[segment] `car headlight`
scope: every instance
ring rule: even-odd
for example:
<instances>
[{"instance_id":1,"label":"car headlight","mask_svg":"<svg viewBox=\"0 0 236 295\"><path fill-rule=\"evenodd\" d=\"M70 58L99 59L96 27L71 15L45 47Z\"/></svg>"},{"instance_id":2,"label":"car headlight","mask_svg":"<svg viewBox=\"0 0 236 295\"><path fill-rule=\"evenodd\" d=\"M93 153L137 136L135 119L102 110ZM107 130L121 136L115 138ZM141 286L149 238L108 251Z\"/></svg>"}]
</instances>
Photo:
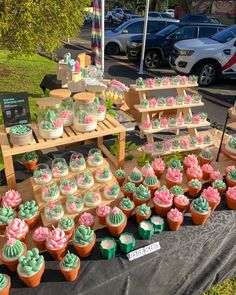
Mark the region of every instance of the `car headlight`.
<instances>
[{"instance_id":1,"label":"car headlight","mask_svg":"<svg viewBox=\"0 0 236 295\"><path fill-rule=\"evenodd\" d=\"M184 56L191 56L194 52L195 51L189 50L179 50L179 55Z\"/></svg>"},{"instance_id":2,"label":"car headlight","mask_svg":"<svg viewBox=\"0 0 236 295\"><path fill-rule=\"evenodd\" d=\"M142 43L130 42L130 46L133 47L138 47L142 46Z\"/></svg>"}]
</instances>

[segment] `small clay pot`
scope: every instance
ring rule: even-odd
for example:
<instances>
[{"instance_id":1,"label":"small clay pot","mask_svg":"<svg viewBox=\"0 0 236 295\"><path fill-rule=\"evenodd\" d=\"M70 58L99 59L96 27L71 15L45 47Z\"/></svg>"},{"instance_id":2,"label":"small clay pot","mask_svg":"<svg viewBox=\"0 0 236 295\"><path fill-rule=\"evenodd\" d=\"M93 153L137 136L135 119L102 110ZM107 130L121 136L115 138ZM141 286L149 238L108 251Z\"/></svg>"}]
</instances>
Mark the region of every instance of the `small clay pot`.
<instances>
[{"instance_id":1,"label":"small clay pot","mask_svg":"<svg viewBox=\"0 0 236 295\"><path fill-rule=\"evenodd\" d=\"M159 180L161 178L165 170L165 169L160 170L156 170L154 169L155 174Z\"/></svg>"},{"instance_id":2,"label":"small clay pot","mask_svg":"<svg viewBox=\"0 0 236 295\"><path fill-rule=\"evenodd\" d=\"M72 239L72 243L77 252L80 257L85 257L89 256L92 250L95 245L96 241L96 236L94 232L94 240L90 243L87 245L82 245L78 244L73 240L75 239Z\"/></svg>"},{"instance_id":3,"label":"small clay pot","mask_svg":"<svg viewBox=\"0 0 236 295\"><path fill-rule=\"evenodd\" d=\"M125 178L126 177L120 178L116 176L115 177L121 188L122 184L123 185Z\"/></svg>"},{"instance_id":4,"label":"small clay pot","mask_svg":"<svg viewBox=\"0 0 236 295\"><path fill-rule=\"evenodd\" d=\"M44 272L45 268L45 262L44 262L39 272L31 276L24 276L20 274L19 270L19 266L18 264L17 271L18 275L21 280L29 287L31 288L34 287L38 286L40 284L42 276Z\"/></svg>"},{"instance_id":5,"label":"small clay pot","mask_svg":"<svg viewBox=\"0 0 236 295\"><path fill-rule=\"evenodd\" d=\"M60 270L62 273L65 279L66 280L71 282L72 281L76 280L78 276L78 274L80 267L80 260L78 263L77 267L73 269L67 270L62 267L62 260L60 263Z\"/></svg>"},{"instance_id":6,"label":"small clay pot","mask_svg":"<svg viewBox=\"0 0 236 295\"><path fill-rule=\"evenodd\" d=\"M65 255L67 249L67 245L59 249L54 250L47 247L47 243L46 245L46 248L49 253L54 260L61 260Z\"/></svg>"},{"instance_id":7,"label":"small clay pot","mask_svg":"<svg viewBox=\"0 0 236 295\"><path fill-rule=\"evenodd\" d=\"M209 205L211 208L211 212L214 212L217 206L219 205L220 201L220 200L216 202L213 202L208 200Z\"/></svg>"},{"instance_id":8,"label":"small clay pot","mask_svg":"<svg viewBox=\"0 0 236 295\"><path fill-rule=\"evenodd\" d=\"M133 196L133 201L135 205L136 206L143 205L141 204L146 204L150 201L151 197L151 196L147 199L140 199L135 196L135 193Z\"/></svg>"},{"instance_id":9,"label":"small clay pot","mask_svg":"<svg viewBox=\"0 0 236 295\"><path fill-rule=\"evenodd\" d=\"M227 184L229 187L233 187L236 186L236 180L233 180L228 177L228 175L226 175L226 180Z\"/></svg>"},{"instance_id":10,"label":"small clay pot","mask_svg":"<svg viewBox=\"0 0 236 295\"><path fill-rule=\"evenodd\" d=\"M39 251L46 251L46 249L45 240L41 241L33 239L33 236L32 239L34 243L37 247Z\"/></svg>"},{"instance_id":11,"label":"small clay pot","mask_svg":"<svg viewBox=\"0 0 236 295\"><path fill-rule=\"evenodd\" d=\"M231 197L230 196L227 192L226 195L226 203L228 208L234 210L236 210L236 200Z\"/></svg>"},{"instance_id":12,"label":"small clay pot","mask_svg":"<svg viewBox=\"0 0 236 295\"><path fill-rule=\"evenodd\" d=\"M187 169L191 167L191 165L186 165L188 164L183 163L185 173L187 170Z\"/></svg>"},{"instance_id":13,"label":"small clay pot","mask_svg":"<svg viewBox=\"0 0 236 295\"><path fill-rule=\"evenodd\" d=\"M183 218L182 216L181 220L177 221L175 221L167 217L167 220L169 228L171 231L178 231L180 227L183 222Z\"/></svg>"},{"instance_id":14,"label":"small clay pot","mask_svg":"<svg viewBox=\"0 0 236 295\"><path fill-rule=\"evenodd\" d=\"M226 189L227 188L224 189L216 188L219 193L220 195L221 193L221 195L225 193Z\"/></svg>"},{"instance_id":15,"label":"small clay pot","mask_svg":"<svg viewBox=\"0 0 236 295\"><path fill-rule=\"evenodd\" d=\"M204 172L203 171L203 175L202 179L205 180L209 180L210 178L210 173Z\"/></svg>"},{"instance_id":16,"label":"small clay pot","mask_svg":"<svg viewBox=\"0 0 236 295\"><path fill-rule=\"evenodd\" d=\"M156 189L157 191L160 186L160 182L159 182L154 186L150 186L144 185L147 187L148 187L149 190L151 194L151 198L153 198L155 195Z\"/></svg>"},{"instance_id":17,"label":"small clay pot","mask_svg":"<svg viewBox=\"0 0 236 295\"><path fill-rule=\"evenodd\" d=\"M111 235L115 237L119 237L120 235L124 230L127 224L127 218L125 215L125 221L120 225L119 226L111 225L108 220L108 216L107 215L106 222L107 226L109 231Z\"/></svg>"},{"instance_id":18,"label":"small clay pot","mask_svg":"<svg viewBox=\"0 0 236 295\"><path fill-rule=\"evenodd\" d=\"M190 196L194 198L196 197L201 190L201 188L195 188L191 186L188 184L188 191Z\"/></svg>"},{"instance_id":19,"label":"small clay pot","mask_svg":"<svg viewBox=\"0 0 236 295\"><path fill-rule=\"evenodd\" d=\"M151 211L148 215L144 215L146 216L140 214L136 211L135 213L136 217L136 221L138 224L143 220L148 220L150 218L151 214Z\"/></svg>"},{"instance_id":20,"label":"small clay pot","mask_svg":"<svg viewBox=\"0 0 236 295\"><path fill-rule=\"evenodd\" d=\"M188 209L189 205L188 203L187 205L179 204L179 203L175 201L175 197L174 199L174 205L179 211L183 213Z\"/></svg>"},{"instance_id":21,"label":"small clay pot","mask_svg":"<svg viewBox=\"0 0 236 295\"><path fill-rule=\"evenodd\" d=\"M31 229L35 228L36 225L38 221L40 212L38 210L38 213L34 216L33 217L28 219L24 219L25 223L27 223L29 227L29 229Z\"/></svg>"},{"instance_id":22,"label":"small clay pot","mask_svg":"<svg viewBox=\"0 0 236 295\"><path fill-rule=\"evenodd\" d=\"M99 215L97 211L96 212L97 216L100 224L105 225L106 220L106 216Z\"/></svg>"},{"instance_id":23,"label":"small clay pot","mask_svg":"<svg viewBox=\"0 0 236 295\"><path fill-rule=\"evenodd\" d=\"M210 217L211 211L208 212L204 214L198 212L192 209L191 205L190 207L190 211L192 218L193 223L197 225L201 225L205 224L208 218Z\"/></svg>"},{"instance_id":24,"label":"small clay pot","mask_svg":"<svg viewBox=\"0 0 236 295\"><path fill-rule=\"evenodd\" d=\"M182 182L183 181L172 181L167 178L165 178L166 184L166 185L169 189L173 187L174 186L179 185L177 186L181 186Z\"/></svg>"},{"instance_id":25,"label":"small clay pot","mask_svg":"<svg viewBox=\"0 0 236 295\"><path fill-rule=\"evenodd\" d=\"M9 291L11 286L11 280L9 276L5 274L3 274L7 277L8 283L6 287L0 291L0 294L3 295L9 295Z\"/></svg>"},{"instance_id":26,"label":"small clay pot","mask_svg":"<svg viewBox=\"0 0 236 295\"><path fill-rule=\"evenodd\" d=\"M37 157L34 161L24 162L22 162L26 169L30 171L33 171L35 168L38 162L38 158Z\"/></svg>"},{"instance_id":27,"label":"small clay pot","mask_svg":"<svg viewBox=\"0 0 236 295\"><path fill-rule=\"evenodd\" d=\"M126 215L127 219L130 218L130 217L132 213L134 208L130 209L125 209L120 206L119 207L124 214Z\"/></svg>"},{"instance_id":28,"label":"small clay pot","mask_svg":"<svg viewBox=\"0 0 236 295\"><path fill-rule=\"evenodd\" d=\"M154 207L156 214L162 217L165 217L172 207L172 203L168 206L162 206L158 204L157 205L154 201Z\"/></svg>"},{"instance_id":29,"label":"small clay pot","mask_svg":"<svg viewBox=\"0 0 236 295\"><path fill-rule=\"evenodd\" d=\"M190 180L195 179L202 180L202 176L200 177L196 177L192 175L187 172L186 173L186 174L188 181L192 181Z\"/></svg>"},{"instance_id":30,"label":"small clay pot","mask_svg":"<svg viewBox=\"0 0 236 295\"><path fill-rule=\"evenodd\" d=\"M132 201L133 197L133 192L129 192L125 191L124 187L122 190L124 195L124 196L129 197Z\"/></svg>"},{"instance_id":31,"label":"small clay pot","mask_svg":"<svg viewBox=\"0 0 236 295\"><path fill-rule=\"evenodd\" d=\"M200 166L202 166L206 164L210 164L213 160L213 155L212 158L208 159L207 159L203 157L202 156L200 153L199 158L199 162Z\"/></svg>"}]
</instances>

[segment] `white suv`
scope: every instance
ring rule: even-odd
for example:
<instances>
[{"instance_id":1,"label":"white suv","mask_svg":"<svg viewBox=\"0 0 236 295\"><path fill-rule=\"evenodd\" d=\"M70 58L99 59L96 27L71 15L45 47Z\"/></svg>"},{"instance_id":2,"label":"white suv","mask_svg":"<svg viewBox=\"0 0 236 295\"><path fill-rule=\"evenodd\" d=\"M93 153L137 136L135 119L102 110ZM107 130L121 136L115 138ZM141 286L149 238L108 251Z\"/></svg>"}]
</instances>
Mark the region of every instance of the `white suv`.
<instances>
[{"instance_id":1,"label":"white suv","mask_svg":"<svg viewBox=\"0 0 236 295\"><path fill-rule=\"evenodd\" d=\"M236 78L236 25L234 25L217 33L209 38L202 38L183 41L175 43L174 48L169 60L171 67L181 74L193 74L198 76L198 82L200 86L207 86L211 84L221 75L230 78Z\"/></svg>"}]
</instances>

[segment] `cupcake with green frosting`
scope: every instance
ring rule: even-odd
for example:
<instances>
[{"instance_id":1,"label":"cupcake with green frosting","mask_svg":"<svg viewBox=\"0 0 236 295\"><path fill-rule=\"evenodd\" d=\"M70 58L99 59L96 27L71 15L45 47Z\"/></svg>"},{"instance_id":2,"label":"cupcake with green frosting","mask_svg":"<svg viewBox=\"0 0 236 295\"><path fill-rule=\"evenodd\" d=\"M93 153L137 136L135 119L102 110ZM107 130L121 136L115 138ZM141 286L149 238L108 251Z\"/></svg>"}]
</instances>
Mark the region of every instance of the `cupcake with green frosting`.
<instances>
[{"instance_id":1,"label":"cupcake with green frosting","mask_svg":"<svg viewBox=\"0 0 236 295\"><path fill-rule=\"evenodd\" d=\"M76 176L76 181L78 188L83 189L87 189L91 188L94 184L94 180L93 175L89 172L91 171L86 170L82 172Z\"/></svg>"},{"instance_id":2,"label":"cupcake with green frosting","mask_svg":"<svg viewBox=\"0 0 236 295\"><path fill-rule=\"evenodd\" d=\"M0 208L0 229L5 229L5 228L11 221L12 220L16 217L16 213L14 209L12 207L8 206L4 206Z\"/></svg>"},{"instance_id":3,"label":"cupcake with green frosting","mask_svg":"<svg viewBox=\"0 0 236 295\"><path fill-rule=\"evenodd\" d=\"M199 157L199 161L201 166L205 165L206 164L210 164L213 160L213 152L209 149L205 148L207 149L204 149L200 152Z\"/></svg>"},{"instance_id":4,"label":"cupcake with green frosting","mask_svg":"<svg viewBox=\"0 0 236 295\"><path fill-rule=\"evenodd\" d=\"M190 210L193 222L198 225L202 225L205 224L205 223L210 216L211 212L211 209L207 200L202 197L200 197L198 198L193 200L190 206Z\"/></svg>"},{"instance_id":5,"label":"cupcake with green frosting","mask_svg":"<svg viewBox=\"0 0 236 295\"><path fill-rule=\"evenodd\" d=\"M66 200L66 209L68 213L72 214L76 214L82 211L84 207L84 198L80 197L81 196L77 196L71 195L73 196L68 196Z\"/></svg>"},{"instance_id":6,"label":"cupcake with green frosting","mask_svg":"<svg viewBox=\"0 0 236 295\"><path fill-rule=\"evenodd\" d=\"M105 259L110 259L114 257L116 252L117 244L115 240L112 238L109 237L102 239L100 243L100 248L101 256Z\"/></svg>"},{"instance_id":7,"label":"cupcake with green frosting","mask_svg":"<svg viewBox=\"0 0 236 295\"><path fill-rule=\"evenodd\" d=\"M190 146L192 147L196 147L197 145L197 138L194 136L190 138Z\"/></svg>"},{"instance_id":8,"label":"cupcake with green frosting","mask_svg":"<svg viewBox=\"0 0 236 295\"><path fill-rule=\"evenodd\" d=\"M212 143L212 137L210 135L206 135L205 137L204 135L203 142L204 144L208 145Z\"/></svg>"},{"instance_id":9,"label":"cupcake with green frosting","mask_svg":"<svg viewBox=\"0 0 236 295\"><path fill-rule=\"evenodd\" d=\"M133 193L135 192L136 188L135 184L133 182L130 182L126 183L123 187L123 191L124 195L131 198L133 197Z\"/></svg>"},{"instance_id":10,"label":"cupcake with green frosting","mask_svg":"<svg viewBox=\"0 0 236 295\"><path fill-rule=\"evenodd\" d=\"M120 186L122 186L126 176L126 172L122 169L119 169L115 171L115 177L118 182Z\"/></svg>"},{"instance_id":11,"label":"cupcake with green frosting","mask_svg":"<svg viewBox=\"0 0 236 295\"><path fill-rule=\"evenodd\" d=\"M180 169L178 170L183 171L183 166L180 160L176 159L174 159L170 161L168 167L172 168L173 169Z\"/></svg>"},{"instance_id":12,"label":"cupcake with green frosting","mask_svg":"<svg viewBox=\"0 0 236 295\"><path fill-rule=\"evenodd\" d=\"M151 215L151 211L150 207L145 204L142 204L138 206L137 207L135 211L137 224L138 222L139 224L142 220L149 219Z\"/></svg>"},{"instance_id":13,"label":"cupcake with green frosting","mask_svg":"<svg viewBox=\"0 0 236 295\"><path fill-rule=\"evenodd\" d=\"M148 203L151 198L151 193L148 187L145 187L145 186L141 184L136 189L133 195L133 200L136 206L143 204L144 204Z\"/></svg>"},{"instance_id":14,"label":"cupcake with green frosting","mask_svg":"<svg viewBox=\"0 0 236 295\"><path fill-rule=\"evenodd\" d=\"M217 179L213 182L213 188L217 189L219 193L223 194L226 190L226 184L223 180Z\"/></svg>"},{"instance_id":15,"label":"cupcake with green frosting","mask_svg":"<svg viewBox=\"0 0 236 295\"><path fill-rule=\"evenodd\" d=\"M139 225L138 230L139 236L143 239L150 239L154 234L154 228L153 224L149 221L147 220L143 220Z\"/></svg>"},{"instance_id":16,"label":"cupcake with green frosting","mask_svg":"<svg viewBox=\"0 0 236 295\"><path fill-rule=\"evenodd\" d=\"M183 193L183 188L180 186L177 185L173 186L170 190L170 191L174 196L183 195L184 191Z\"/></svg>"},{"instance_id":17,"label":"cupcake with green frosting","mask_svg":"<svg viewBox=\"0 0 236 295\"><path fill-rule=\"evenodd\" d=\"M172 148L176 150L176 149L180 148L180 140L178 139L174 139L172 142Z\"/></svg>"},{"instance_id":18,"label":"cupcake with green frosting","mask_svg":"<svg viewBox=\"0 0 236 295\"><path fill-rule=\"evenodd\" d=\"M202 187L201 181L198 179L192 179L188 182L188 186L189 194L191 197L196 197L197 195L200 191Z\"/></svg>"},{"instance_id":19,"label":"cupcake with green frosting","mask_svg":"<svg viewBox=\"0 0 236 295\"><path fill-rule=\"evenodd\" d=\"M39 208L34 199L23 203L19 206L18 216L28 224L30 229L34 228L36 224L39 217Z\"/></svg>"},{"instance_id":20,"label":"cupcake with green frosting","mask_svg":"<svg viewBox=\"0 0 236 295\"><path fill-rule=\"evenodd\" d=\"M78 256L68 251L68 252L63 258L60 263L60 270L67 281L73 281L77 278L80 267L80 260Z\"/></svg>"},{"instance_id":21,"label":"cupcake with green frosting","mask_svg":"<svg viewBox=\"0 0 236 295\"><path fill-rule=\"evenodd\" d=\"M11 286L11 280L9 276L5 274L0 273L0 294L4 295L8 295L9 294L9 290Z\"/></svg>"},{"instance_id":22,"label":"cupcake with green frosting","mask_svg":"<svg viewBox=\"0 0 236 295\"><path fill-rule=\"evenodd\" d=\"M109 200L113 200L117 198L119 196L120 192L120 188L118 184L114 184L110 185L106 185L104 189L104 195L105 199Z\"/></svg>"},{"instance_id":23,"label":"cupcake with green frosting","mask_svg":"<svg viewBox=\"0 0 236 295\"><path fill-rule=\"evenodd\" d=\"M129 198L128 197L124 197L121 201L119 205L119 207L122 211L127 217L128 218L130 217L135 206L133 201Z\"/></svg>"},{"instance_id":24,"label":"cupcake with green frosting","mask_svg":"<svg viewBox=\"0 0 236 295\"><path fill-rule=\"evenodd\" d=\"M73 219L69 217L65 217L65 216L61 219L60 220L58 224L58 227L64 231L67 236L68 240L71 238L74 230L75 224Z\"/></svg>"},{"instance_id":25,"label":"cupcake with green frosting","mask_svg":"<svg viewBox=\"0 0 236 295\"><path fill-rule=\"evenodd\" d=\"M236 168L232 168L226 175L226 180L229 187L233 187L236 186Z\"/></svg>"},{"instance_id":26,"label":"cupcake with green frosting","mask_svg":"<svg viewBox=\"0 0 236 295\"><path fill-rule=\"evenodd\" d=\"M125 232L121 234L118 240L118 241L120 248L121 252L126 254L134 250L134 249L136 242L134 237L132 233L126 232Z\"/></svg>"},{"instance_id":27,"label":"cupcake with green frosting","mask_svg":"<svg viewBox=\"0 0 236 295\"><path fill-rule=\"evenodd\" d=\"M117 207L114 207L107 216L106 219L106 223L109 231L111 235L116 237L120 235L123 231L127 223L127 218L125 214Z\"/></svg>"},{"instance_id":28,"label":"cupcake with green frosting","mask_svg":"<svg viewBox=\"0 0 236 295\"><path fill-rule=\"evenodd\" d=\"M157 177L154 172L152 173L151 173L145 176L144 183L143 181L144 186L146 186L149 190L151 192L151 196L154 196L155 191L159 188L160 184L160 183Z\"/></svg>"},{"instance_id":29,"label":"cupcake with green frosting","mask_svg":"<svg viewBox=\"0 0 236 295\"><path fill-rule=\"evenodd\" d=\"M142 183L143 179L142 172L136 167L134 167L132 171L130 173L128 177L128 181L129 181L135 184L135 186L137 186Z\"/></svg>"},{"instance_id":30,"label":"cupcake with green frosting","mask_svg":"<svg viewBox=\"0 0 236 295\"><path fill-rule=\"evenodd\" d=\"M75 229L72 241L74 247L79 255L79 256L83 257L87 257L91 252L95 244L96 240L96 236L94 231L89 227L82 225L80 225Z\"/></svg>"}]
</instances>

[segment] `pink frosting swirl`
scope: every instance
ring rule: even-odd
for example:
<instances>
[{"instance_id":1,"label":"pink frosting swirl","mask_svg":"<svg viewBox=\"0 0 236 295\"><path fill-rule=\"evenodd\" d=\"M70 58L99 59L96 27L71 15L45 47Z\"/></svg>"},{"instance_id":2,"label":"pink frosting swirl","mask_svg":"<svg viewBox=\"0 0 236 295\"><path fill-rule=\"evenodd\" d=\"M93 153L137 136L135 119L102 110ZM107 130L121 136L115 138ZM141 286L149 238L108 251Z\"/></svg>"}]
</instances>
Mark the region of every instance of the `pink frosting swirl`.
<instances>
[{"instance_id":1,"label":"pink frosting swirl","mask_svg":"<svg viewBox=\"0 0 236 295\"><path fill-rule=\"evenodd\" d=\"M66 110L64 110L60 112L60 117L63 119L68 119L69 117L72 113L73 112Z\"/></svg>"},{"instance_id":2,"label":"pink frosting swirl","mask_svg":"<svg viewBox=\"0 0 236 295\"><path fill-rule=\"evenodd\" d=\"M213 168L210 164L206 164L202 166L202 171L205 173L209 173L210 175L213 171Z\"/></svg>"},{"instance_id":3,"label":"pink frosting swirl","mask_svg":"<svg viewBox=\"0 0 236 295\"><path fill-rule=\"evenodd\" d=\"M162 84L165 85L169 85L170 83L170 78L168 77L164 77L162 80Z\"/></svg>"},{"instance_id":4,"label":"pink frosting swirl","mask_svg":"<svg viewBox=\"0 0 236 295\"><path fill-rule=\"evenodd\" d=\"M226 175L228 173L232 170L236 168L234 165L230 165L226 167L225 169Z\"/></svg>"},{"instance_id":5,"label":"pink frosting swirl","mask_svg":"<svg viewBox=\"0 0 236 295\"><path fill-rule=\"evenodd\" d=\"M152 107L156 107L157 106L157 102L156 98L152 97L154 98L149 99L149 106Z\"/></svg>"},{"instance_id":6,"label":"pink frosting swirl","mask_svg":"<svg viewBox=\"0 0 236 295\"><path fill-rule=\"evenodd\" d=\"M193 178L201 179L203 175L203 173L201 167L199 165L196 165L189 167L186 172L189 175Z\"/></svg>"},{"instance_id":7,"label":"pink frosting swirl","mask_svg":"<svg viewBox=\"0 0 236 295\"><path fill-rule=\"evenodd\" d=\"M98 206L96 210L98 216L99 215L105 217L110 213L111 209L110 207L104 204L102 204Z\"/></svg>"},{"instance_id":8,"label":"pink frosting swirl","mask_svg":"<svg viewBox=\"0 0 236 295\"><path fill-rule=\"evenodd\" d=\"M98 111L101 112L105 112L106 110L106 109L105 105L101 104L100 104L98 108Z\"/></svg>"},{"instance_id":9,"label":"pink frosting swirl","mask_svg":"<svg viewBox=\"0 0 236 295\"><path fill-rule=\"evenodd\" d=\"M199 144L203 144L204 138L202 135L198 135L197 138L197 143Z\"/></svg>"},{"instance_id":10,"label":"pink frosting swirl","mask_svg":"<svg viewBox=\"0 0 236 295\"><path fill-rule=\"evenodd\" d=\"M22 237L28 232L29 228L25 221L18 218L16 218L12 220L6 228L6 232L5 233L6 237L14 238L18 239Z\"/></svg>"},{"instance_id":11,"label":"pink frosting swirl","mask_svg":"<svg viewBox=\"0 0 236 295\"><path fill-rule=\"evenodd\" d=\"M91 115L87 115L86 117L85 115L84 122L85 124L89 124L93 122L94 121L94 117Z\"/></svg>"},{"instance_id":12,"label":"pink frosting swirl","mask_svg":"<svg viewBox=\"0 0 236 295\"><path fill-rule=\"evenodd\" d=\"M171 209L167 214L167 218L168 218L174 221L179 221L183 219L183 215L179 210L175 208L176 209Z\"/></svg>"},{"instance_id":13,"label":"pink frosting swirl","mask_svg":"<svg viewBox=\"0 0 236 295\"><path fill-rule=\"evenodd\" d=\"M173 201L173 194L168 190L163 190L161 191L156 191L155 193L154 200L153 198L154 203L162 205L172 205Z\"/></svg>"},{"instance_id":14,"label":"pink frosting swirl","mask_svg":"<svg viewBox=\"0 0 236 295\"><path fill-rule=\"evenodd\" d=\"M159 171L159 170L163 170L165 169L165 165L164 161L160 158L155 158L153 162L151 164L154 170Z\"/></svg>"},{"instance_id":15,"label":"pink frosting swirl","mask_svg":"<svg viewBox=\"0 0 236 295\"><path fill-rule=\"evenodd\" d=\"M188 77L186 76L179 76L179 80L181 84L186 84L188 81Z\"/></svg>"},{"instance_id":16,"label":"pink frosting swirl","mask_svg":"<svg viewBox=\"0 0 236 295\"><path fill-rule=\"evenodd\" d=\"M189 103L188 104L192 102L192 96L188 95L186 95L185 98L185 103Z\"/></svg>"},{"instance_id":17,"label":"pink frosting swirl","mask_svg":"<svg viewBox=\"0 0 236 295\"><path fill-rule=\"evenodd\" d=\"M179 169L175 168L174 169L170 168L167 169L166 178L174 182L177 182L182 181L182 173Z\"/></svg>"},{"instance_id":18,"label":"pink frosting swirl","mask_svg":"<svg viewBox=\"0 0 236 295\"><path fill-rule=\"evenodd\" d=\"M210 174L210 178L213 180L222 180L223 178L220 172L218 171L214 171Z\"/></svg>"},{"instance_id":19,"label":"pink frosting swirl","mask_svg":"<svg viewBox=\"0 0 236 295\"><path fill-rule=\"evenodd\" d=\"M220 195L217 189L213 189L215 188L209 186L206 190L205 188L202 193L202 197L206 199L207 201L216 202L220 201Z\"/></svg>"},{"instance_id":20,"label":"pink frosting swirl","mask_svg":"<svg viewBox=\"0 0 236 295\"><path fill-rule=\"evenodd\" d=\"M171 96L167 98L167 104L171 106L175 105L176 101L174 97Z\"/></svg>"},{"instance_id":21,"label":"pink frosting swirl","mask_svg":"<svg viewBox=\"0 0 236 295\"><path fill-rule=\"evenodd\" d=\"M174 200L175 202L181 205L188 205L190 202L188 198L184 195L179 195L175 197Z\"/></svg>"},{"instance_id":22,"label":"pink frosting swirl","mask_svg":"<svg viewBox=\"0 0 236 295\"><path fill-rule=\"evenodd\" d=\"M144 149L148 152L153 152L155 148L153 144L147 144L149 143L145 144Z\"/></svg>"},{"instance_id":23,"label":"pink frosting swirl","mask_svg":"<svg viewBox=\"0 0 236 295\"><path fill-rule=\"evenodd\" d=\"M58 128L62 127L62 121L59 119L57 119L53 121L53 123L54 127Z\"/></svg>"},{"instance_id":24,"label":"pink frosting swirl","mask_svg":"<svg viewBox=\"0 0 236 295\"><path fill-rule=\"evenodd\" d=\"M184 118L181 116L179 116L176 121L178 124L183 125L184 123Z\"/></svg>"},{"instance_id":25,"label":"pink frosting swirl","mask_svg":"<svg viewBox=\"0 0 236 295\"><path fill-rule=\"evenodd\" d=\"M91 226L94 222L94 218L92 214L90 213L86 213L86 212L82 214L81 215L79 219L79 224L82 225L87 226Z\"/></svg>"},{"instance_id":26,"label":"pink frosting swirl","mask_svg":"<svg viewBox=\"0 0 236 295\"><path fill-rule=\"evenodd\" d=\"M180 144L182 146L180 147L189 148L190 144L190 141L186 138L184 138L180 140Z\"/></svg>"},{"instance_id":27,"label":"pink frosting swirl","mask_svg":"<svg viewBox=\"0 0 236 295\"><path fill-rule=\"evenodd\" d=\"M160 123L161 127L164 127L168 126L169 122L169 119L166 117L164 117L160 119Z\"/></svg>"},{"instance_id":28,"label":"pink frosting swirl","mask_svg":"<svg viewBox=\"0 0 236 295\"><path fill-rule=\"evenodd\" d=\"M154 85L154 79L150 78L148 79L146 79L145 83L147 87L153 87Z\"/></svg>"},{"instance_id":29,"label":"pink frosting swirl","mask_svg":"<svg viewBox=\"0 0 236 295\"><path fill-rule=\"evenodd\" d=\"M144 165L141 169L142 174L144 177L149 176L154 176L154 174L155 174L153 169L151 165L149 168L145 165L145 167Z\"/></svg>"},{"instance_id":30,"label":"pink frosting swirl","mask_svg":"<svg viewBox=\"0 0 236 295\"><path fill-rule=\"evenodd\" d=\"M151 121L145 121L143 125L145 129L151 129L152 128L152 124Z\"/></svg>"},{"instance_id":31,"label":"pink frosting swirl","mask_svg":"<svg viewBox=\"0 0 236 295\"><path fill-rule=\"evenodd\" d=\"M228 196L231 198L236 200L236 186L232 187L229 187L226 194Z\"/></svg>"},{"instance_id":32,"label":"pink frosting swirl","mask_svg":"<svg viewBox=\"0 0 236 295\"><path fill-rule=\"evenodd\" d=\"M2 198L2 205L5 206L15 207L19 205L22 201L22 198L19 192L14 190L10 190L6 192Z\"/></svg>"},{"instance_id":33,"label":"pink frosting swirl","mask_svg":"<svg viewBox=\"0 0 236 295\"><path fill-rule=\"evenodd\" d=\"M46 227L41 227L41 226L37 228L33 233L32 238L37 241L45 241L48 236L49 236L50 232L50 230Z\"/></svg>"},{"instance_id":34,"label":"pink frosting swirl","mask_svg":"<svg viewBox=\"0 0 236 295\"><path fill-rule=\"evenodd\" d=\"M169 140L164 140L164 149L166 150L170 150L172 147L172 142Z\"/></svg>"},{"instance_id":35,"label":"pink frosting swirl","mask_svg":"<svg viewBox=\"0 0 236 295\"><path fill-rule=\"evenodd\" d=\"M11 238L11 237L7 239L6 245L10 246L11 248L14 244L15 246L16 239L15 238Z\"/></svg>"},{"instance_id":36,"label":"pink frosting swirl","mask_svg":"<svg viewBox=\"0 0 236 295\"><path fill-rule=\"evenodd\" d=\"M66 247L68 240L65 234L65 232L61 229L60 228L56 228L50 233L46 239L46 244L47 248L54 250L60 249L64 247Z\"/></svg>"},{"instance_id":37,"label":"pink frosting swirl","mask_svg":"<svg viewBox=\"0 0 236 295\"><path fill-rule=\"evenodd\" d=\"M195 124L199 124L201 122L201 118L199 114L195 114L197 115L193 115L192 120L193 123Z\"/></svg>"},{"instance_id":38,"label":"pink frosting swirl","mask_svg":"<svg viewBox=\"0 0 236 295\"><path fill-rule=\"evenodd\" d=\"M198 165L198 161L196 156L194 154L190 154L192 155L188 155L184 160L184 163L185 165L190 167L194 165Z\"/></svg>"}]
</instances>

